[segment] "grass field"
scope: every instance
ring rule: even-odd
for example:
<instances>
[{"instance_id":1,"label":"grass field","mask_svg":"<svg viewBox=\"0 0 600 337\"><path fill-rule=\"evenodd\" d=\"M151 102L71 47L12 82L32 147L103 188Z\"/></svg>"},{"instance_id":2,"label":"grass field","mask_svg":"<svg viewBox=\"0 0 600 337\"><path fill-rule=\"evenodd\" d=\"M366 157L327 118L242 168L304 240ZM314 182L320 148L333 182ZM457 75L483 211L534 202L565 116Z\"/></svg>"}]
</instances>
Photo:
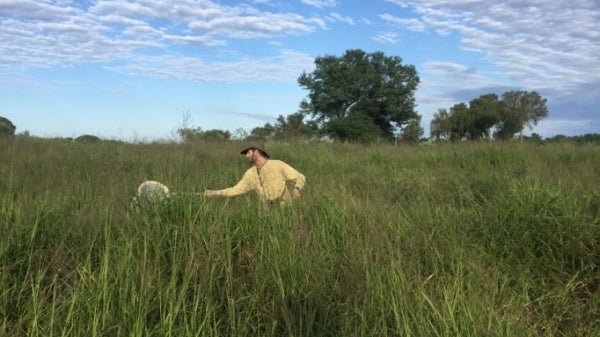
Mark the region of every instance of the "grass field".
<instances>
[{"instance_id":1,"label":"grass field","mask_svg":"<svg viewBox=\"0 0 600 337\"><path fill-rule=\"evenodd\" d=\"M596 145L504 143L474 143L413 146L266 143L272 157L286 161L306 175L308 181L302 198L288 208L264 208L253 195L227 199L211 199L185 194L234 185L248 166L240 152L242 143L202 144L127 144L107 141L93 144L19 137L0 141L0 336L500 336L600 336L600 147ZM133 210L129 206L138 184L147 179L159 180L178 193L166 203Z\"/></svg>"}]
</instances>

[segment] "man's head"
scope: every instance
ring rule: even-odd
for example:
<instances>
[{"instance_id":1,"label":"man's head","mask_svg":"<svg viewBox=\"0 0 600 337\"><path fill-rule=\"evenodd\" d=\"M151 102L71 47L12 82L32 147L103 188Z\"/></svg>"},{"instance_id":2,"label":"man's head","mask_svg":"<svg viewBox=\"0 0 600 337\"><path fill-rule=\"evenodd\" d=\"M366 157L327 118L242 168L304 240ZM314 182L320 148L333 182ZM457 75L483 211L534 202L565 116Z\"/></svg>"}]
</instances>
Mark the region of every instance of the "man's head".
<instances>
[{"instance_id":1,"label":"man's head","mask_svg":"<svg viewBox=\"0 0 600 337\"><path fill-rule=\"evenodd\" d=\"M246 156L250 161L255 162L256 160L256 156L259 155L263 157L268 159L269 157L268 153L265 151L264 144L260 143L253 143L248 146L239 153L242 154Z\"/></svg>"}]
</instances>

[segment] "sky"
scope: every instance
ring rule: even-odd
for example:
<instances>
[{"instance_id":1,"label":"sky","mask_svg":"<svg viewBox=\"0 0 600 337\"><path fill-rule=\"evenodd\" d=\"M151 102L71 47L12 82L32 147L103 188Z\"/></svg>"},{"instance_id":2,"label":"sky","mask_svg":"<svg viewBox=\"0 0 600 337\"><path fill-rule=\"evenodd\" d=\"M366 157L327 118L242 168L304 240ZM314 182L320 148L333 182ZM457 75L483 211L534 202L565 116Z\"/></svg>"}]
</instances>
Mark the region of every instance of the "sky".
<instances>
[{"instance_id":1,"label":"sky","mask_svg":"<svg viewBox=\"0 0 600 337\"><path fill-rule=\"evenodd\" d=\"M600 0L451 0L250 0L244 1L186 0L0 0L0 115L12 121L18 132L41 137L76 137L84 134L129 141L150 141L176 138L176 130L180 127L251 132L252 128L276 123L276 118L298 112L300 102L310 94L296 82L301 74L313 72L315 57L341 56L349 49L360 49L368 53L381 52L390 57L401 57L403 65L414 65L421 80L414 96L425 133L429 137L431 119L438 110L488 94L517 90L536 91L547 100L549 115L525 134L536 133L545 138L561 135L572 136L600 132Z\"/></svg>"}]
</instances>

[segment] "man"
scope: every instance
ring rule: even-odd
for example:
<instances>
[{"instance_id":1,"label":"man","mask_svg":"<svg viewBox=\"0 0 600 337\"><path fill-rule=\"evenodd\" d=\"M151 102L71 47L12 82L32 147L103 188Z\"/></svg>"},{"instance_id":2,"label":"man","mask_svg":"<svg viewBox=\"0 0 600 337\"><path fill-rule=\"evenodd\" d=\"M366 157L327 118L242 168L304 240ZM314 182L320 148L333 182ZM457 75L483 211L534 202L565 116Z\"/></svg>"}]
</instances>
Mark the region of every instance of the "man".
<instances>
[{"instance_id":1,"label":"man","mask_svg":"<svg viewBox=\"0 0 600 337\"><path fill-rule=\"evenodd\" d=\"M263 201L270 203L278 203L283 204L299 197L305 184L305 176L283 161L270 159L262 144L255 144L244 149L239 153L244 155L254 165L244 173L242 178L235 186L220 190L204 190L204 197L210 197L219 196L230 197L244 194L254 189Z\"/></svg>"}]
</instances>

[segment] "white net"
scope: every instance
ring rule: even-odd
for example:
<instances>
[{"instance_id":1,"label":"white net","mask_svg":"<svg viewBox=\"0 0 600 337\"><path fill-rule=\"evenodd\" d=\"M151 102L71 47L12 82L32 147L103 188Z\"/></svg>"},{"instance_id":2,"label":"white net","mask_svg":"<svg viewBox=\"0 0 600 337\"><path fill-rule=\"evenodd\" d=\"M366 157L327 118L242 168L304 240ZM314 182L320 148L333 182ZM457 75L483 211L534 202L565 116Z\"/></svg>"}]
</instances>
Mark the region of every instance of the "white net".
<instances>
[{"instance_id":1,"label":"white net","mask_svg":"<svg viewBox=\"0 0 600 337\"><path fill-rule=\"evenodd\" d=\"M169 189L163 184L159 182L148 180L150 181L145 181L141 184L140 184L138 188L137 193L138 198L155 199L155 198L162 199L169 196Z\"/></svg>"}]
</instances>

